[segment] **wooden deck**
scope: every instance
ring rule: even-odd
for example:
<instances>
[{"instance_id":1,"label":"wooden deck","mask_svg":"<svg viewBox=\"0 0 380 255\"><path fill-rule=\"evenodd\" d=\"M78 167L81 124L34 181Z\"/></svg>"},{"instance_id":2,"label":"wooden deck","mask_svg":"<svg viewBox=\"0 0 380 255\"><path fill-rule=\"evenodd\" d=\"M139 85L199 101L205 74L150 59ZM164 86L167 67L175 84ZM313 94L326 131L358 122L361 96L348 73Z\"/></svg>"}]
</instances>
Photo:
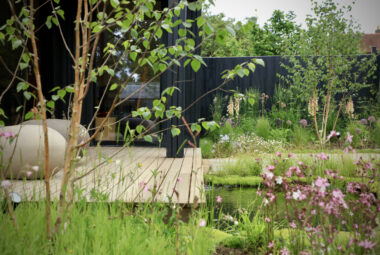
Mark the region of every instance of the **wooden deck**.
<instances>
[{"instance_id":1,"label":"wooden deck","mask_svg":"<svg viewBox=\"0 0 380 255\"><path fill-rule=\"evenodd\" d=\"M166 158L166 148L138 147L125 148L115 147L103 147L97 148L91 147L88 152L77 165L75 171L75 177L83 177L75 182L74 199L81 199L86 198L87 201L103 201L110 202L119 201L129 203L140 203L154 200L158 202L172 202L181 204L204 203L205 201L202 162L200 149L185 148L185 158ZM14 180L10 190L16 192L22 196L23 201L37 201L45 198L45 185L43 180ZM53 201L58 199L63 170L59 172L51 178L51 192ZM92 171L84 177L85 172Z\"/></svg>"}]
</instances>

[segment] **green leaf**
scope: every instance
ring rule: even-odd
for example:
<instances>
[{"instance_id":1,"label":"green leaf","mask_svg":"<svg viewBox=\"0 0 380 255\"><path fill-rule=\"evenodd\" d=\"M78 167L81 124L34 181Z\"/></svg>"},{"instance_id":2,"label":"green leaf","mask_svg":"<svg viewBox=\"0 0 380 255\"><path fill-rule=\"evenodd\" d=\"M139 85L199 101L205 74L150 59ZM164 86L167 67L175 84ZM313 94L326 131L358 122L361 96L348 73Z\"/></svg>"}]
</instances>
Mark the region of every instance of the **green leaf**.
<instances>
[{"instance_id":1,"label":"green leaf","mask_svg":"<svg viewBox=\"0 0 380 255\"><path fill-rule=\"evenodd\" d=\"M113 8L115 8L119 6L120 4L121 3L117 0L111 0L110 3Z\"/></svg>"},{"instance_id":2,"label":"green leaf","mask_svg":"<svg viewBox=\"0 0 380 255\"><path fill-rule=\"evenodd\" d=\"M201 127L199 124L193 123L191 126L191 130L194 132L200 132L202 128Z\"/></svg>"},{"instance_id":3,"label":"green leaf","mask_svg":"<svg viewBox=\"0 0 380 255\"><path fill-rule=\"evenodd\" d=\"M117 82L116 84L115 82L114 84L112 84L109 90L111 91L115 90L118 86Z\"/></svg>"},{"instance_id":4,"label":"green leaf","mask_svg":"<svg viewBox=\"0 0 380 255\"><path fill-rule=\"evenodd\" d=\"M22 70L26 69L29 65L26 63L21 62L20 65L20 69Z\"/></svg>"},{"instance_id":5,"label":"green leaf","mask_svg":"<svg viewBox=\"0 0 380 255\"><path fill-rule=\"evenodd\" d=\"M24 82L20 82L18 83L16 88L17 92L20 92L21 90L25 90L30 86L26 83Z\"/></svg>"},{"instance_id":6,"label":"green leaf","mask_svg":"<svg viewBox=\"0 0 380 255\"><path fill-rule=\"evenodd\" d=\"M137 56L137 53L135 52L131 52L129 55L132 61L135 61Z\"/></svg>"},{"instance_id":7,"label":"green leaf","mask_svg":"<svg viewBox=\"0 0 380 255\"><path fill-rule=\"evenodd\" d=\"M151 135L145 135L144 138L145 141L152 143L153 141L153 139Z\"/></svg>"},{"instance_id":8,"label":"green leaf","mask_svg":"<svg viewBox=\"0 0 380 255\"><path fill-rule=\"evenodd\" d=\"M193 59L191 62L191 66L194 71L196 72L200 69L201 65L200 61L196 60L198 59Z\"/></svg>"},{"instance_id":9,"label":"green leaf","mask_svg":"<svg viewBox=\"0 0 380 255\"><path fill-rule=\"evenodd\" d=\"M60 98L59 97L58 95L52 95L52 100L56 101Z\"/></svg>"},{"instance_id":10,"label":"green leaf","mask_svg":"<svg viewBox=\"0 0 380 255\"><path fill-rule=\"evenodd\" d=\"M29 54L25 53L23 53L22 56L23 61L26 63L28 63L30 61L30 57Z\"/></svg>"},{"instance_id":11,"label":"green leaf","mask_svg":"<svg viewBox=\"0 0 380 255\"><path fill-rule=\"evenodd\" d=\"M52 25L51 21L52 17L53 16L48 16L46 22L45 23L48 29L51 29Z\"/></svg>"},{"instance_id":12,"label":"green leaf","mask_svg":"<svg viewBox=\"0 0 380 255\"><path fill-rule=\"evenodd\" d=\"M47 107L51 108L49 109L54 109L55 105L55 102L53 101L48 101L46 105L47 105Z\"/></svg>"},{"instance_id":13,"label":"green leaf","mask_svg":"<svg viewBox=\"0 0 380 255\"><path fill-rule=\"evenodd\" d=\"M27 114L26 112L25 119L26 120L28 120L32 118L33 116L33 112L28 112Z\"/></svg>"},{"instance_id":14,"label":"green leaf","mask_svg":"<svg viewBox=\"0 0 380 255\"><path fill-rule=\"evenodd\" d=\"M175 127L172 127L171 129L171 133L173 137L178 136L180 133L180 129Z\"/></svg>"},{"instance_id":15,"label":"green leaf","mask_svg":"<svg viewBox=\"0 0 380 255\"><path fill-rule=\"evenodd\" d=\"M71 93L75 93L75 91L73 87L71 86L66 86L65 88L66 92Z\"/></svg>"},{"instance_id":16,"label":"green leaf","mask_svg":"<svg viewBox=\"0 0 380 255\"><path fill-rule=\"evenodd\" d=\"M60 91L59 89L57 93L58 95L62 100L65 96L66 94L66 91L62 89L60 89Z\"/></svg>"},{"instance_id":17,"label":"green leaf","mask_svg":"<svg viewBox=\"0 0 380 255\"><path fill-rule=\"evenodd\" d=\"M156 32L156 36L159 38L161 38L163 34L163 32L161 28L158 28Z\"/></svg>"},{"instance_id":18,"label":"green leaf","mask_svg":"<svg viewBox=\"0 0 380 255\"><path fill-rule=\"evenodd\" d=\"M202 27L205 23L206 22L204 17L202 16L201 16L197 18L197 24L198 28Z\"/></svg>"},{"instance_id":19,"label":"green leaf","mask_svg":"<svg viewBox=\"0 0 380 255\"><path fill-rule=\"evenodd\" d=\"M261 59L254 59L254 61L255 63L264 67L265 67L265 62Z\"/></svg>"},{"instance_id":20,"label":"green leaf","mask_svg":"<svg viewBox=\"0 0 380 255\"><path fill-rule=\"evenodd\" d=\"M64 20L65 19L64 15L64 11L62 9L58 9L60 10L57 10L57 14Z\"/></svg>"},{"instance_id":21,"label":"green leaf","mask_svg":"<svg viewBox=\"0 0 380 255\"><path fill-rule=\"evenodd\" d=\"M1 107L0 110L0 116L4 116L2 117L7 118L3 109Z\"/></svg>"},{"instance_id":22,"label":"green leaf","mask_svg":"<svg viewBox=\"0 0 380 255\"><path fill-rule=\"evenodd\" d=\"M16 108L16 112L19 112L21 108L22 110L23 106L21 105Z\"/></svg>"},{"instance_id":23,"label":"green leaf","mask_svg":"<svg viewBox=\"0 0 380 255\"><path fill-rule=\"evenodd\" d=\"M22 41L20 40L16 40L18 39L12 41L12 48L13 50L19 47L22 43Z\"/></svg>"},{"instance_id":24,"label":"green leaf","mask_svg":"<svg viewBox=\"0 0 380 255\"><path fill-rule=\"evenodd\" d=\"M139 134L143 131L144 127L145 126L139 125L136 127L136 132Z\"/></svg>"},{"instance_id":25,"label":"green leaf","mask_svg":"<svg viewBox=\"0 0 380 255\"><path fill-rule=\"evenodd\" d=\"M103 29L103 25L98 24L98 25L95 26L92 30L93 33L97 33L101 31Z\"/></svg>"}]
</instances>

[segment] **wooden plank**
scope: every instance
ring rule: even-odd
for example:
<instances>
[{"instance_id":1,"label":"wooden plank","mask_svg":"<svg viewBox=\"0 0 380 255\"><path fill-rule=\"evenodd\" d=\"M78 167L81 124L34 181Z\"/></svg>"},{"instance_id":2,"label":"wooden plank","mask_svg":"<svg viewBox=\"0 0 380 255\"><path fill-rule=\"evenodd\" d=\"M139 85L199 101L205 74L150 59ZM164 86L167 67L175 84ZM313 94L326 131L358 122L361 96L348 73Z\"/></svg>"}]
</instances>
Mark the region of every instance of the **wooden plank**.
<instances>
[{"instance_id":1,"label":"wooden plank","mask_svg":"<svg viewBox=\"0 0 380 255\"><path fill-rule=\"evenodd\" d=\"M174 158L164 158L163 162L161 164L158 169L158 173L156 177L157 178L153 178L153 173L149 173L151 174L146 176L147 180L148 180L146 184L150 188L156 186L156 194L152 194L152 191L146 191L144 185L140 185L141 182L137 181L135 184L135 188L138 192L133 195L135 195L133 201L133 202L137 203L138 202L144 202L151 201L152 199L157 201L157 197L159 197L161 192L162 192L163 182L165 179L169 170L174 162Z\"/></svg>"},{"instance_id":2,"label":"wooden plank","mask_svg":"<svg viewBox=\"0 0 380 255\"><path fill-rule=\"evenodd\" d=\"M147 157L137 173L134 178L127 183L123 184L118 187L118 190L112 198L114 200L120 200L126 202L132 202L135 195L139 188L141 182L145 182L147 180L146 177L148 175L155 169L161 165L164 160L166 151L163 149L156 149L155 152L145 156Z\"/></svg>"},{"instance_id":3,"label":"wooden plank","mask_svg":"<svg viewBox=\"0 0 380 255\"><path fill-rule=\"evenodd\" d=\"M119 173L124 176L118 176L120 180L125 180L132 179L136 171L138 164L145 159L146 153L152 153L154 150L154 148L142 148L138 147L140 148L135 148L132 152L128 151L121 153L111 162L107 163L96 169L93 174L89 175L88 182L85 186L85 195L88 201L92 201L95 200L91 198L91 192L99 192L99 194L104 194L110 196L112 191L111 187L116 186L115 179ZM116 165L116 160L120 160L121 167Z\"/></svg>"},{"instance_id":4,"label":"wooden plank","mask_svg":"<svg viewBox=\"0 0 380 255\"><path fill-rule=\"evenodd\" d=\"M190 192L191 186L191 177L193 165L193 155L194 149L192 148L188 148L186 149L185 150L185 156L181 169L180 169L178 178L180 178L178 182L176 182L173 189L175 189L178 193L178 195L173 195L173 202L176 203L187 204L189 199Z\"/></svg>"},{"instance_id":5,"label":"wooden plank","mask_svg":"<svg viewBox=\"0 0 380 255\"><path fill-rule=\"evenodd\" d=\"M194 153L193 162L193 169L191 179L191 189L188 203L192 204L196 201L195 200L199 203L205 203L204 184L203 172L202 165L202 161L201 152L200 148L196 148Z\"/></svg>"}]
</instances>

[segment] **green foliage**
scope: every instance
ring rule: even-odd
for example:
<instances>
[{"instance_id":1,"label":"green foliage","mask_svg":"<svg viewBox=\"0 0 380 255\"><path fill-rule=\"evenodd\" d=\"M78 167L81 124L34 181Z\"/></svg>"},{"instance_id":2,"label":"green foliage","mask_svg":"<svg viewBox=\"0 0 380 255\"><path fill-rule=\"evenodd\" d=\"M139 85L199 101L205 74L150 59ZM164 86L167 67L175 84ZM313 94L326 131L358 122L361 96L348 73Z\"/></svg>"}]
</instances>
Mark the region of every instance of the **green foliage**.
<instances>
[{"instance_id":1,"label":"green foliage","mask_svg":"<svg viewBox=\"0 0 380 255\"><path fill-rule=\"evenodd\" d=\"M293 131L292 137L291 138L291 142L298 147L303 147L311 141L312 141L312 134L310 130L306 128L304 128L298 125L295 125Z\"/></svg>"},{"instance_id":2,"label":"green foliage","mask_svg":"<svg viewBox=\"0 0 380 255\"><path fill-rule=\"evenodd\" d=\"M255 161L254 159L253 161L251 157L239 157L236 161L232 161L225 164L223 166L221 169L215 172L215 175L218 176L237 175L245 177L246 176L260 176L260 174L262 170L262 165L260 161Z\"/></svg>"},{"instance_id":3,"label":"green foliage","mask_svg":"<svg viewBox=\"0 0 380 255\"><path fill-rule=\"evenodd\" d=\"M279 10L274 11L271 18L266 22L263 28L258 25L256 17L247 18L245 22L235 22L235 19L226 18L224 14L210 15L206 10L206 14L205 19L216 28L224 28L224 31L220 29L220 32L209 38L207 38L202 46L202 56L216 57L217 56L252 56L279 55L284 49L284 38L293 38L300 30L300 26L295 23L295 16L293 12L285 13ZM223 41L218 40L219 37L223 37ZM226 37L227 34L231 34L231 36Z\"/></svg>"},{"instance_id":4,"label":"green foliage","mask_svg":"<svg viewBox=\"0 0 380 255\"><path fill-rule=\"evenodd\" d=\"M260 137L265 138L263 139L268 139L270 136L270 131L271 129L269 121L265 118L259 118L256 123L255 129L255 133Z\"/></svg>"},{"instance_id":5,"label":"green foliage","mask_svg":"<svg viewBox=\"0 0 380 255\"><path fill-rule=\"evenodd\" d=\"M9 254L126 254L176 254L176 226L175 215L168 217L168 206L155 205L150 208L146 206L138 207L134 212L127 208L121 209L119 204L108 205L101 203L92 203L88 205L84 203L77 203L70 212L71 224L67 225L64 232L60 233L54 241L54 245L44 237L44 225L45 219L44 212L45 208L44 204L22 203L15 212L19 223L19 229L14 228L8 214L0 214L0 228L7 233L0 238L0 249L4 255ZM214 248L215 244L212 240L212 234L209 228L199 228L197 217L190 219L188 224L180 221L178 239L180 243L179 248L180 253L195 254L209 254Z\"/></svg>"},{"instance_id":6,"label":"green foliage","mask_svg":"<svg viewBox=\"0 0 380 255\"><path fill-rule=\"evenodd\" d=\"M312 98L316 98L316 104L319 104L317 114L321 114L319 126L316 130L323 130L319 140L323 145L326 141L327 134L327 120L331 117L330 113L335 110L332 104L332 100L338 95L342 95L346 98L361 89L368 86L367 81L373 74L375 69L374 61L375 57L363 58L359 58L361 34L358 32L358 28L352 19L346 19L346 14L351 11L352 6L339 6L332 0L326 0L321 3L313 0L313 8L314 16L308 16L306 19L307 29L301 32L298 40L290 40L283 55L289 59L289 65L283 65L289 74L287 77L282 77L287 83L293 93L290 98L296 101L300 109L306 109Z\"/></svg>"},{"instance_id":7,"label":"green foliage","mask_svg":"<svg viewBox=\"0 0 380 255\"><path fill-rule=\"evenodd\" d=\"M378 121L373 125L375 126L371 129L370 133L371 141L372 141L378 146L376 147L380 147L380 122Z\"/></svg>"},{"instance_id":8,"label":"green foliage","mask_svg":"<svg viewBox=\"0 0 380 255\"><path fill-rule=\"evenodd\" d=\"M213 140L212 140L208 138L204 138L200 139L200 146L202 153L202 158L212 158L213 156L213 144L214 144Z\"/></svg>"},{"instance_id":9,"label":"green foliage","mask_svg":"<svg viewBox=\"0 0 380 255\"><path fill-rule=\"evenodd\" d=\"M355 148L363 148L367 145L369 138L369 132L367 129L364 125L357 121L351 121L348 125L346 129L346 131L353 135L352 142L351 146L352 145Z\"/></svg>"}]
</instances>

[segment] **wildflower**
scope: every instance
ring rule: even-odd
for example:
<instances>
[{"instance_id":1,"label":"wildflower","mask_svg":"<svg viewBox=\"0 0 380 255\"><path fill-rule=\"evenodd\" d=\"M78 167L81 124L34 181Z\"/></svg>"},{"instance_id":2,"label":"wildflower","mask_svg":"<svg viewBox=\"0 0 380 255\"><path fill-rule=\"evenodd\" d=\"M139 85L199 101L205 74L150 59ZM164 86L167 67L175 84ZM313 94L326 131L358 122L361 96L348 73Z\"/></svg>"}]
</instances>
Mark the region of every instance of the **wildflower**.
<instances>
[{"instance_id":1,"label":"wildflower","mask_svg":"<svg viewBox=\"0 0 380 255\"><path fill-rule=\"evenodd\" d=\"M182 180L182 177L178 177L177 180L178 183L182 182L183 178Z\"/></svg>"},{"instance_id":2,"label":"wildflower","mask_svg":"<svg viewBox=\"0 0 380 255\"><path fill-rule=\"evenodd\" d=\"M377 119L373 116L369 116L368 119L368 120L370 123L374 123L376 120Z\"/></svg>"},{"instance_id":3,"label":"wildflower","mask_svg":"<svg viewBox=\"0 0 380 255\"><path fill-rule=\"evenodd\" d=\"M277 150L276 154L280 159L282 155L280 151L279 153Z\"/></svg>"},{"instance_id":4,"label":"wildflower","mask_svg":"<svg viewBox=\"0 0 380 255\"><path fill-rule=\"evenodd\" d=\"M287 120L286 124L287 122L287 125L292 125L292 122L289 120Z\"/></svg>"},{"instance_id":5,"label":"wildflower","mask_svg":"<svg viewBox=\"0 0 380 255\"><path fill-rule=\"evenodd\" d=\"M359 246L363 247L365 249L372 249L376 246L376 242L372 242L368 240L363 240L365 241L361 241L359 244Z\"/></svg>"},{"instance_id":6,"label":"wildflower","mask_svg":"<svg viewBox=\"0 0 380 255\"><path fill-rule=\"evenodd\" d=\"M319 187L319 188L321 192L325 192L326 188L327 187L331 185L328 182L327 178L321 178L319 175L317 179L314 183L315 186Z\"/></svg>"},{"instance_id":7,"label":"wildflower","mask_svg":"<svg viewBox=\"0 0 380 255\"><path fill-rule=\"evenodd\" d=\"M274 176L275 175L271 172L267 172L266 174L266 178L268 178L269 180L273 180L272 179Z\"/></svg>"},{"instance_id":8,"label":"wildflower","mask_svg":"<svg viewBox=\"0 0 380 255\"><path fill-rule=\"evenodd\" d=\"M352 136L349 131L348 133L347 131L347 135L345 140L349 143L352 143L353 134Z\"/></svg>"},{"instance_id":9,"label":"wildflower","mask_svg":"<svg viewBox=\"0 0 380 255\"><path fill-rule=\"evenodd\" d=\"M15 134L14 133L10 131L11 132L3 132L3 136L6 138L14 138L15 136Z\"/></svg>"},{"instance_id":10,"label":"wildflower","mask_svg":"<svg viewBox=\"0 0 380 255\"><path fill-rule=\"evenodd\" d=\"M317 157L318 158L321 160L328 160L329 158L329 156L322 152L323 153L318 154Z\"/></svg>"},{"instance_id":11,"label":"wildflower","mask_svg":"<svg viewBox=\"0 0 380 255\"><path fill-rule=\"evenodd\" d=\"M337 132L334 130L332 130L329 135L328 134L327 140L329 140L333 137L337 137Z\"/></svg>"},{"instance_id":12,"label":"wildflower","mask_svg":"<svg viewBox=\"0 0 380 255\"><path fill-rule=\"evenodd\" d=\"M366 162L364 166L364 169L369 170L373 170L374 168L373 163L371 162Z\"/></svg>"},{"instance_id":13,"label":"wildflower","mask_svg":"<svg viewBox=\"0 0 380 255\"><path fill-rule=\"evenodd\" d=\"M234 225L238 225L240 223L238 221L234 221Z\"/></svg>"},{"instance_id":14,"label":"wildflower","mask_svg":"<svg viewBox=\"0 0 380 255\"><path fill-rule=\"evenodd\" d=\"M281 185L283 182L283 180L281 176L280 176L278 177L277 177L275 181L276 181L277 184Z\"/></svg>"},{"instance_id":15,"label":"wildflower","mask_svg":"<svg viewBox=\"0 0 380 255\"><path fill-rule=\"evenodd\" d=\"M230 97L229 103L227 107L227 112L230 117L233 117L234 115L234 105L232 97Z\"/></svg>"},{"instance_id":16,"label":"wildflower","mask_svg":"<svg viewBox=\"0 0 380 255\"><path fill-rule=\"evenodd\" d=\"M294 221L293 220L290 224L289 222L289 226L294 229L297 227Z\"/></svg>"},{"instance_id":17,"label":"wildflower","mask_svg":"<svg viewBox=\"0 0 380 255\"><path fill-rule=\"evenodd\" d=\"M294 200L298 200L301 194L301 191L299 189L295 192L293 192L292 196Z\"/></svg>"},{"instance_id":18,"label":"wildflower","mask_svg":"<svg viewBox=\"0 0 380 255\"><path fill-rule=\"evenodd\" d=\"M288 153L288 158L290 158L294 157L294 153Z\"/></svg>"},{"instance_id":19,"label":"wildflower","mask_svg":"<svg viewBox=\"0 0 380 255\"><path fill-rule=\"evenodd\" d=\"M229 142L230 140L230 139L229 135L225 134L227 135L220 135L221 139L219 140L222 142Z\"/></svg>"},{"instance_id":20,"label":"wildflower","mask_svg":"<svg viewBox=\"0 0 380 255\"><path fill-rule=\"evenodd\" d=\"M367 119L364 119L364 118L359 121L359 122L364 125L367 125L368 123Z\"/></svg>"},{"instance_id":21,"label":"wildflower","mask_svg":"<svg viewBox=\"0 0 380 255\"><path fill-rule=\"evenodd\" d=\"M206 221L204 219L200 219L199 227L200 225L200 227L204 227L206 225Z\"/></svg>"},{"instance_id":22,"label":"wildflower","mask_svg":"<svg viewBox=\"0 0 380 255\"><path fill-rule=\"evenodd\" d=\"M304 127L305 127L309 124L308 123L306 119L301 119L299 122L300 125Z\"/></svg>"},{"instance_id":23,"label":"wildflower","mask_svg":"<svg viewBox=\"0 0 380 255\"><path fill-rule=\"evenodd\" d=\"M32 171L27 171L26 174L27 177L29 177L33 174Z\"/></svg>"},{"instance_id":24,"label":"wildflower","mask_svg":"<svg viewBox=\"0 0 380 255\"><path fill-rule=\"evenodd\" d=\"M149 191L149 186L147 185L145 185L144 190L145 192Z\"/></svg>"},{"instance_id":25,"label":"wildflower","mask_svg":"<svg viewBox=\"0 0 380 255\"><path fill-rule=\"evenodd\" d=\"M313 93L313 96L310 100L309 98L308 107L308 112L311 116L315 116L318 110L318 99L316 93Z\"/></svg>"},{"instance_id":26,"label":"wildflower","mask_svg":"<svg viewBox=\"0 0 380 255\"><path fill-rule=\"evenodd\" d=\"M39 170L39 166L35 165L37 166L33 166L32 169L33 171L38 172Z\"/></svg>"},{"instance_id":27,"label":"wildflower","mask_svg":"<svg viewBox=\"0 0 380 255\"><path fill-rule=\"evenodd\" d=\"M290 255L290 251L285 247L279 251L280 253L280 255Z\"/></svg>"},{"instance_id":28,"label":"wildflower","mask_svg":"<svg viewBox=\"0 0 380 255\"><path fill-rule=\"evenodd\" d=\"M270 166L267 166L267 170L269 171L273 171L275 168L276 167L272 165L268 165Z\"/></svg>"},{"instance_id":29,"label":"wildflower","mask_svg":"<svg viewBox=\"0 0 380 255\"><path fill-rule=\"evenodd\" d=\"M270 249L274 247L274 243L276 242L273 241L271 242L269 242L267 248Z\"/></svg>"},{"instance_id":30,"label":"wildflower","mask_svg":"<svg viewBox=\"0 0 380 255\"><path fill-rule=\"evenodd\" d=\"M266 198L264 201L264 205L268 205L269 203L269 202Z\"/></svg>"},{"instance_id":31,"label":"wildflower","mask_svg":"<svg viewBox=\"0 0 380 255\"><path fill-rule=\"evenodd\" d=\"M216 202L219 203L223 202L222 201L222 197L221 196L217 196L216 198Z\"/></svg>"},{"instance_id":32,"label":"wildflower","mask_svg":"<svg viewBox=\"0 0 380 255\"><path fill-rule=\"evenodd\" d=\"M350 98L345 107L345 112L349 117L350 118L352 119L354 117L353 112L354 114L354 106L352 98Z\"/></svg>"},{"instance_id":33,"label":"wildflower","mask_svg":"<svg viewBox=\"0 0 380 255\"><path fill-rule=\"evenodd\" d=\"M11 186L11 182L8 180L5 180L1 181L1 186L3 189L7 189Z\"/></svg>"},{"instance_id":34,"label":"wildflower","mask_svg":"<svg viewBox=\"0 0 380 255\"><path fill-rule=\"evenodd\" d=\"M260 196L262 195L262 192L259 188L256 193L259 197Z\"/></svg>"}]
</instances>

